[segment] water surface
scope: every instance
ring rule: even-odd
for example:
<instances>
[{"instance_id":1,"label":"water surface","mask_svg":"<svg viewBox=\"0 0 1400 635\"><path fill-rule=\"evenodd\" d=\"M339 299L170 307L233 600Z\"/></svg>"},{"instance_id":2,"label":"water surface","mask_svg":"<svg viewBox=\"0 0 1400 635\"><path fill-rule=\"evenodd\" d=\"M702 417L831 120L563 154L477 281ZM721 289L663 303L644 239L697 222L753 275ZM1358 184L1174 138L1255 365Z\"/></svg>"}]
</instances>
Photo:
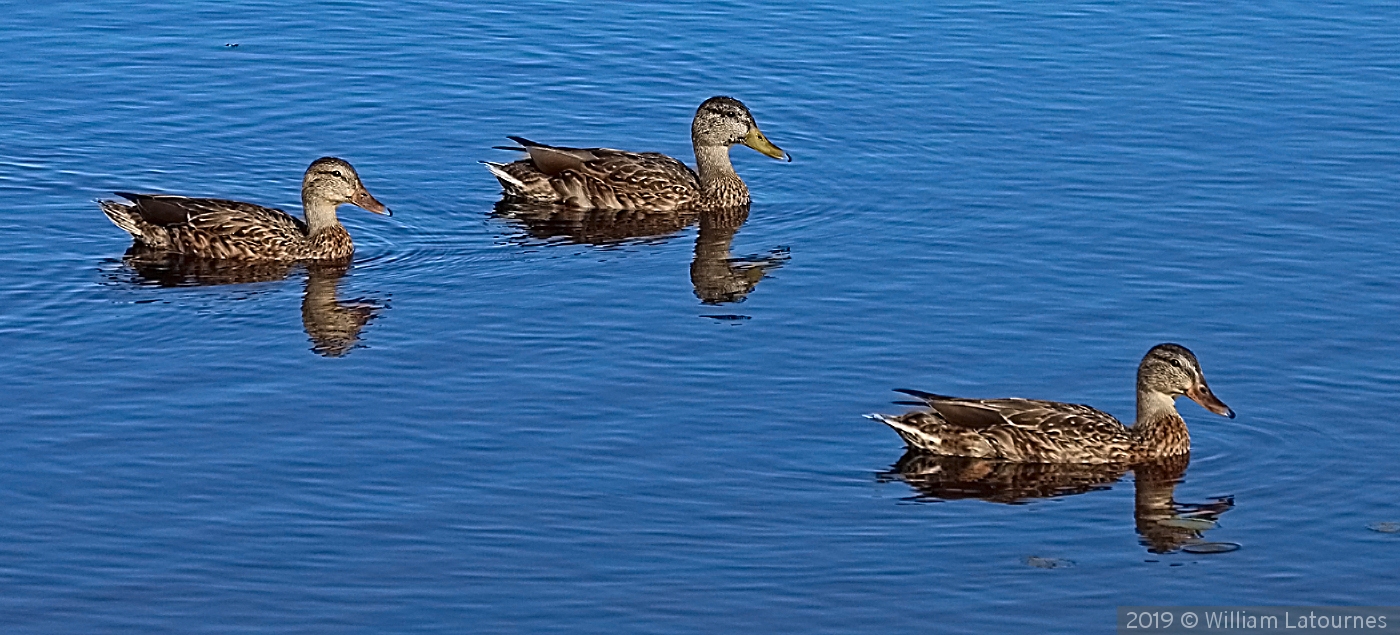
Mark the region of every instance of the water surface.
<instances>
[{"instance_id":1,"label":"water surface","mask_svg":"<svg viewBox=\"0 0 1400 635\"><path fill-rule=\"evenodd\" d=\"M10 9L0 33L0 348L8 395L0 419L0 620L7 632L856 632L1108 632L1119 604L1393 604L1400 540L1368 526L1400 520L1394 424L1400 170L1400 8L1292 1L1254 7L1069 4L678 3L651 9L629 4L137 3L31 3ZM1074 401L1131 417L1133 373L1141 354L1162 340L1188 345L1238 419L1222 420L1182 400L1195 448L1188 466L1115 474L960 472L1004 481L987 496L956 495L904 461L898 437L861 414L898 411L891 388ZM568 219L497 208L498 186L477 160L503 160L505 136L689 155L689 120L699 102L716 93L742 98L791 165L738 147L732 156L755 196L746 218ZM297 209L300 172L322 154L348 158L394 218L341 210L359 249L350 268L236 272L142 267L122 259L129 243L92 202L116 189L225 197ZM1188 540L1239 544L1231 553L1186 553Z\"/></svg>"}]
</instances>

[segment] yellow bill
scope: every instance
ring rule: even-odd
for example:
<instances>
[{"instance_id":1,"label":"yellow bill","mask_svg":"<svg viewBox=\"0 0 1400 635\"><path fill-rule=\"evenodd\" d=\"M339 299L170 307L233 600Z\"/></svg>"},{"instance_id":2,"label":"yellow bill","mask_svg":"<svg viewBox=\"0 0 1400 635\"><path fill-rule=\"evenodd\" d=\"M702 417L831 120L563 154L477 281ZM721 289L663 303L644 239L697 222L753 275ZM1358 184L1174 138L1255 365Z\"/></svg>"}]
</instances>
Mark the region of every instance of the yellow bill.
<instances>
[{"instance_id":1,"label":"yellow bill","mask_svg":"<svg viewBox=\"0 0 1400 635\"><path fill-rule=\"evenodd\" d=\"M787 153L770 142L758 128L755 126L750 128L744 139L743 144L754 149L763 154L776 159L785 159L791 163L791 155Z\"/></svg>"}]
</instances>

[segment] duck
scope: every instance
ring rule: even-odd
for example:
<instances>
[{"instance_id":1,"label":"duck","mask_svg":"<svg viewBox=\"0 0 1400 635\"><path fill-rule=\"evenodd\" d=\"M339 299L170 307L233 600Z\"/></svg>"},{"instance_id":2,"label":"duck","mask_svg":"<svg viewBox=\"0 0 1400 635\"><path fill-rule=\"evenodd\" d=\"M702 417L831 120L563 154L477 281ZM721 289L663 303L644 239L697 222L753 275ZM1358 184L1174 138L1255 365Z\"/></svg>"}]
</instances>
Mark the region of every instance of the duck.
<instances>
[{"instance_id":1,"label":"duck","mask_svg":"<svg viewBox=\"0 0 1400 635\"><path fill-rule=\"evenodd\" d=\"M769 141L757 125L750 110L738 99L717 95L700 104L692 121L692 137L697 169L693 171L681 161L657 152L637 153L605 148L575 148L545 145L517 136L507 137L520 145L496 148L526 153L527 157L510 163L482 162L499 181L507 197L526 201L560 204L587 209L642 209L660 211L738 207L750 204L750 191L731 165L729 149L736 145L745 145L771 158L792 161L792 156Z\"/></svg>"},{"instance_id":2,"label":"duck","mask_svg":"<svg viewBox=\"0 0 1400 635\"><path fill-rule=\"evenodd\" d=\"M1210 390L1195 354L1180 344L1164 343L1152 347L1141 360L1137 376L1137 410L1135 423L1129 428L1107 413L1085 405L1015 398L1001 399L966 399L907 389L896 390L916 398L926 409L899 415L867 415L895 429L909 449L933 454L1032 463L1134 463L1190 454L1190 437L1185 423L1175 406L1175 398L1184 395L1211 412L1233 419L1236 414Z\"/></svg>"},{"instance_id":3,"label":"duck","mask_svg":"<svg viewBox=\"0 0 1400 635\"><path fill-rule=\"evenodd\" d=\"M250 261L348 261L355 250L350 235L337 219L336 209L339 204L351 204L374 213L391 216L391 210L369 193L348 161L334 157L321 157L310 164L303 177L302 194L305 221L277 209L239 201L169 195L114 192L130 203L107 200L98 200L100 208L113 223L130 234L137 245L145 251L211 259Z\"/></svg>"}]
</instances>

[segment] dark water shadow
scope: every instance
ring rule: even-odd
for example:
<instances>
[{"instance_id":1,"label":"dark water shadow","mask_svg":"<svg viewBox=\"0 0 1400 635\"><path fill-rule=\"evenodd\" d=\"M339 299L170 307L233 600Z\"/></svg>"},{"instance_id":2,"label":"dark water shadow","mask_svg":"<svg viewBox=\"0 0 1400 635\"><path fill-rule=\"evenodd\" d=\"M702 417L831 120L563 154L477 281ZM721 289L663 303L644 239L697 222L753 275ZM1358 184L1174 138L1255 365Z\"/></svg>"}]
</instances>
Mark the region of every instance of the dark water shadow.
<instances>
[{"instance_id":1,"label":"dark water shadow","mask_svg":"<svg viewBox=\"0 0 1400 635\"><path fill-rule=\"evenodd\" d=\"M496 203L491 216L506 221L522 229L525 234L509 239L515 243L545 242L589 245L600 248L615 248L633 245L661 244L674 238L691 225L698 223L699 227L690 273L694 293L704 304L713 305L742 302L768 272L782 266L790 257L786 248L775 248L766 253L736 257L730 253L734 237L748 219L749 207L690 212L675 211L583 210L566 206L521 202L507 199Z\"/></svg>"},{"instance_id":2,"label":"dark water shadow","mask_svg":"<svg viewBox=\"0 0 1400 635\"><path fill-rule=\"evenodd\" d=\"M1040 499L1068 496L1109 489L1131 470L1134 474L1135 499L1134 514L1136 532L1149 552L1159 554L1198 549L1202 552L1230 550L1229 543L1209 543L1204 540L1205 532L1215 527L1217 519L1234 505L1233 497L1222 497L1200 504L1178 503L1174 497L1175 487L1182 482L1190 455L1131 465L1030 464L944 456L908 451L890 469L877 475L881 482L902 481L917 490L913 500L930 501L976 499L1005 504L1024 504Z\"/></svg>"},{"instance_id":3,"label":"dark water shadow","mask_svg":"<svg viewBox=\"0 0 1400 635\"><path fill-rule=\"evenodd\" d=\"M340 357L361 346L360 335L365 326L389 306L386 301L363 297L341 300L339 289L340 283L351 267L350 263L243 262L203 259L163 253L152 253L133 246L123 257L124 272L108 276L115 282L145 287L201 287L281 281L303 271L306 277L301 307L301 320L314 352L325 357Z\"/></svg>"}]
</instances>

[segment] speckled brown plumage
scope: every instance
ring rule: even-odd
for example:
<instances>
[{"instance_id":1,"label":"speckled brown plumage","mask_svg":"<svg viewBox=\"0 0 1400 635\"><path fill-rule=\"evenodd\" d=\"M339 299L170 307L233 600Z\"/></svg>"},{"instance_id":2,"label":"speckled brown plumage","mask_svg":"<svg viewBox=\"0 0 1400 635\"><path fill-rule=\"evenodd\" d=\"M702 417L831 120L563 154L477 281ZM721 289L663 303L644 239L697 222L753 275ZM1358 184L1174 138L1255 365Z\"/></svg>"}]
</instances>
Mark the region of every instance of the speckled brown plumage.
<instances>
[{"instance_id":1,"label":"speckled brown plumage","mask_svg":"<svg viewBox=\"0 0 1400 635\"><path fill-rule=\"evenodd\" d=\"M388 210L365 190L353 168L341 159L327 157L314 161L303 176L302 198L307 220L298 219L281 210L233 200L117 192L131 204L108 200L99 201L100 207L112 222L130 234L137 243L147 250L213 259L294 261L307 260L349 260L354 250L352 239L335 216L335 206L349 202L375 213L390 214Z\"/></svg>"},{"instance_id":2,"label":"speckled brown plumage","mask_svg":"<svg viewBox=\"0 0 1400 635\"><path fill-rule=\"evenodd\" d=\"M775 158L791 158L764 137L747 108L736 99L715 96L699 106L692 125L692 141L696 152L697 170L692 170L680 161L660 153L636 153L604 148L576 148L549 146L520 137L508 137L521 145L502 148L526 153L528 158L510 163L483 162L499 180L508 198L543 203L558 203L580 208L671 210L744 206L750 201L747 187L734 171L728 155L729 148L742 143Z\"/></svg>"},{"instance_id":3,"label":"speckled brown plumage","mask_svg":"<svg viewBox=\"0 0 1400 635\"><path fill-rule=\"evenodd\" d=\"M1026 399L964 399L911 390L899 390L919 398L928 409L895 416L871 415L895 430L911 449L937 454L1022 462L1057 463L1129 463L1190 452L1189 433L1173 402L1176 396L1186 395L1211 411L1233 419L1234 413L1211 393L1193 353L1177 344L1160 344L1149 351L1140 364L1138 375L1138 417L1133 427L1127 427L1108 414L1085 405Z\"/></svg>"}]
</instances>

